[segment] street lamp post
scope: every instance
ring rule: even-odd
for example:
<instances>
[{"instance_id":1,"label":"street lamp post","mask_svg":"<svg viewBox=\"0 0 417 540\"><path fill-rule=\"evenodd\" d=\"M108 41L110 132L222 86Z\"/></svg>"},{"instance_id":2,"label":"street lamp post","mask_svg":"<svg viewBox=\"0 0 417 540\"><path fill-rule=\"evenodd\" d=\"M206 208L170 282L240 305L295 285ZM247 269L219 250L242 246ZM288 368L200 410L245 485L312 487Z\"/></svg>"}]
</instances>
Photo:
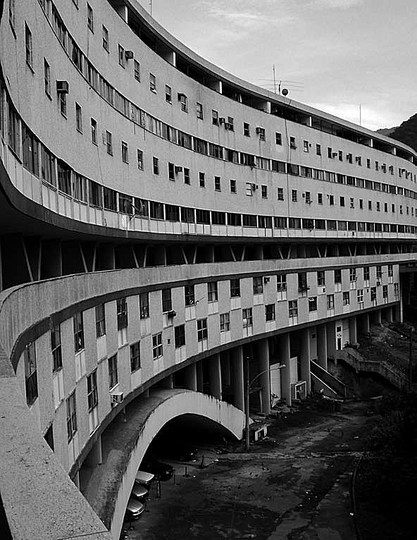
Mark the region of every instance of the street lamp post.
<instances>
[{"instance_id":1,"label":"street lamp post","mask_svg":"<svg viewBox=\"0 0 417 540\"><path fill-rule=\"evenodd\" d=\"M250 447L250 433L249 429L250 419L250 412L249 408L250 400L250 392L251 386L259 377L265 373L270 373L271 368L264 370L259 373L250 381L250 377L249 364L250 358L246 357L245 383L245 451L248 452ZM280 364L273 366L273 369L281 369L287 366L284 364Z\"/></svg>"}]
</instances>

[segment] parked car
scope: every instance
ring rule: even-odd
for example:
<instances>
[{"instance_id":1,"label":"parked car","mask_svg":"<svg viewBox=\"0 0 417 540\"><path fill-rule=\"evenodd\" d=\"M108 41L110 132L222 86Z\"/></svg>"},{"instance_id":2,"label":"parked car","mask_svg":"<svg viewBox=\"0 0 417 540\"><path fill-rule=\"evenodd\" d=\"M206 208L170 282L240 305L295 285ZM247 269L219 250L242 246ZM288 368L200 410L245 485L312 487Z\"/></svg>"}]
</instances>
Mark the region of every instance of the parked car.
<instances>
[{"instance_id":1,"label":"parked car","mask_svg":"<svg viewBox=\"0 0 417 540\"><path fill-rule=\"evenodd\" d=\"M128 502L126 510L126 514L125 516L127 520L135 520L139 519L139 518L144 511L145 508L143 503L140 502L132 498L130 498Z\"/></svg>"},{"instance_id":2,"label":"parked car","mask_svg":"<svg viewBox=\"0 0 417 540\"><path fill-rule=\"evenodd\" d=\"M144 502L145 502L149 494L149 492L147 488L143 485L142 485L135 481L134 485L133 486L131 494L131 498L133 498L139 501Z\"/></svg>"},{"instance_id":3,"label":"parked car","mask_svg":"<svg viewBox=\"0 0 417 540\"><path fill-rule=\"evenodd\" d=\"M160 480L165 481L170 479L174 475L174 470L172 466L166 463L152 459L149 459L142 463L141 468L143 470L153 474Z\"/></svg>"},{"instance_id":4,"label":"parked car","mask_svg":"<svg viewBox=\"0 0 417 540\"><path fill-rule=\"evenodd\" d=\"M149 487L156 476L150 472L146 472L143 470L138 470L135 477L135 482L140 485L147 487Z\"/></svg>"}]
</instances>

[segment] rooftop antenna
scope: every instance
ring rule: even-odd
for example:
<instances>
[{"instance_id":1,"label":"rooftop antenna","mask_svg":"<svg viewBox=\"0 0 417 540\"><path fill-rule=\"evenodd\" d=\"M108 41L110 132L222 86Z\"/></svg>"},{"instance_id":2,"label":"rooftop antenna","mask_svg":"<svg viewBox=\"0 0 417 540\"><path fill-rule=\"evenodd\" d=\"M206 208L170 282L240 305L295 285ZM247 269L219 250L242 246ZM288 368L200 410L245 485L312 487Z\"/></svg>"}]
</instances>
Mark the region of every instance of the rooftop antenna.
<instances>
[{"instance_id":1,"label":"rooftop antenna","mask_svg":"<svg viewBox=\"0 0 417 540\"><path fill-rule=\"evenodd\" d=\"M359 104L359 125L362 126L362 113L361 104Z\"/></svg>"},{"instance_id":2,"label":"rooftop antenna","mask_svg":"<svg viewBox=\"0 0 417 540\"><path fill-rule=\"evenodd\" d=\"M276 79L275 64L273 64L273 83L274 93L277 93L276 83Z\"/></svg>"}]
</instances>

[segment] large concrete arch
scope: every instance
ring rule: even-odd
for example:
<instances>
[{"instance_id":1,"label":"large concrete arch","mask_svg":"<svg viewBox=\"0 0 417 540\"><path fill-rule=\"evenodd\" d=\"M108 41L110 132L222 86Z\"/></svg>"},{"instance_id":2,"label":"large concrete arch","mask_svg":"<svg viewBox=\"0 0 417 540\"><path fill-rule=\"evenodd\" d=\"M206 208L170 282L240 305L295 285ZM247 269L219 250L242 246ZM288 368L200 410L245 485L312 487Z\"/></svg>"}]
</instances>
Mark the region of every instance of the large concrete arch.
<instances>
[{"instance_id":1,"label":"large concrete arch","mask_svg":"<svg viewBox=\"0 0 417 540\"><path fill-rule=\"evenodd\" d=\"M231 436L240 439L245 425L245 415L241 410L223 401L219 401L211 396L197 392L182 389L161 390L153 391L149 398L142 400L140 409L135 416L128 419L128 424L134 423L137 427L134 431L133 437L128 441L123 437L118 438L116 432L111 433L114 443L109 453L109 460L100 465L101 484L93 493L94 500L89 500L90 504L111 532L113 538L118 538L121 530L125 510L133 485L135 476L146 451L154 438L168 422L183 415L195 415L218 425ZM126 444L131 450L130 454L126 460ZM132 425L125 428L132 433ZM124 468L123 475L117 473ZM123 424L119 424L120 428L124 428Z\"/></svg>"}]
</instances>

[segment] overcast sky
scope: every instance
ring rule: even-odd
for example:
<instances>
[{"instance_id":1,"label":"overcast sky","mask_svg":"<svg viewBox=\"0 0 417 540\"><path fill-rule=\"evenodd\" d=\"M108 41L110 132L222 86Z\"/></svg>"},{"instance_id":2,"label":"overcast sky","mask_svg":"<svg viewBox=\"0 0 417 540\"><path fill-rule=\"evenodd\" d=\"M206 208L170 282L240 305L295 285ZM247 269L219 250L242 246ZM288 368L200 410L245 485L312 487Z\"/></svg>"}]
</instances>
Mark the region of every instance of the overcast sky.
<instances>
[{"instance_id":1,"label":"overcast sky","mask_svg":"<svg viewBox=\"0 0 417 540\"><path fill-rule=\"evenodd\" d=\"M362 125L371 129L396 126L417 112L417 40L415 36L417 17L417 0L153 0L153 17L173 35L204 58L243 79L273 90L273 64L276 70L276 81L289 90L289 97L359 124L361 106ZM149 0L140 0L141 4L149 10Z\"/></svg>"}]
</instances>

